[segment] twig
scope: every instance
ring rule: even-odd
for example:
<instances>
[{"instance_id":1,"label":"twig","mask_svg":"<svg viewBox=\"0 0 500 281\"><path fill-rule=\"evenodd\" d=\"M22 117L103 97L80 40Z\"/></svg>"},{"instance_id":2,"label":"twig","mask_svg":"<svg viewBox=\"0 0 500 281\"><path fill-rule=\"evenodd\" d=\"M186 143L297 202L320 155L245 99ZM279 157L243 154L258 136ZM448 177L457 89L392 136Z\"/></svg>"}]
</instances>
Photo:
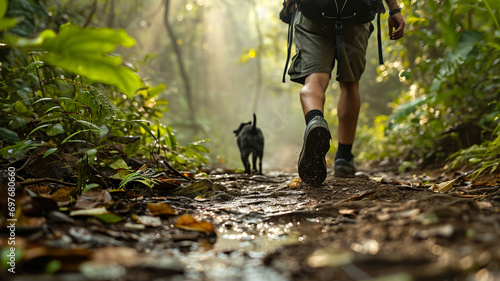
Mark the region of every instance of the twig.
<instances>
[{"instance_id":1,"label":"twig","mask_svg":"<svg viewBox=\"0 0 500 281\"><path fill-rule=\"evenodd\" d=\"M38 66L35 66L39 82L39 85L41 89L42 97L45 97L45 93L44 92L42 79L41 79L39 70ZM30 53L31 57L33 61L34 63L35 61L35 59L33 53Z\"/></svg>"},{"instance_id":2,"label":"twig","mask_svg":"<svg viewBox=\"0 0 500 281\"><path fill-rule=\"evenodd\" d=\"M93 17L96 11L97 5L97 0L95 0L92 5L92 8L90 13L84 25L83 26L83 27L87 27L90 24Z\"/></svg>"},{"instance_id":3,"label":"twig","mask_svg":"<svg viewBox=\"0 0 500 281\"><path fill-rule=\"evenodd\" d=\"M51 178L42 178L38 179L26 180L18 183L24 186L36 184L44 182L49 182L61 184L69 186L76 186L76 184L72 183L64 182L64 181Z\"/></svg>"},{"instance_id":4,"label":"twig","mask_svg":"<svg viewBox=\"0 0 500 281\"><path fill-rule=\"evenodd\" d=\"M495 200L499 198L498 197L500 194L500 188L498 188L498 190L490 194L485 195L484 198L488 198L495 199Z\"/></svg>"},{"instance_id":5,"label":"twig","mask_svg":"<svg viewBox=\"0 0 500 281\"><path fill-rule=\"evenodd\" d=\"M177 175L183 178L192 182L196 181L195 180L186 176L175 169L167 162L165 161L162 162L173 172Z\"/></svg>"},{"instance_id":6,"label":"twig","mask_svg":"<svg viewBox=\"0 0 500 281\"><path fill-rule=\"evenodd\" d=\"M485 188L479 188L466 191L464 192L467 194L473 195L477 195L486 193L490 192L494 192L500 189L498 188L500 187L487 187Z\"/></svg>"},{"instance_id":7,"label":"twig","mask_svg":"<svg viewBox=\"0 0 500 281\"><path fill-rule=\"evenodd\" d=\"M253 181L258 182L276 183L283 183L287 181L289 179L279 180L274 180L267 178L266 178L263 176L237 176L236 178L237 180L240 179Z\"/></svg>"},{"instance_id":8,"label":"twig","mask_svg":"<svg viewBox=\"0 0 500 281\"><path fill-rule=\"evenodd\" d=\"M19 168L15 171L17 172L21 171L26 168L31 158L31 155L30 155L26 162Z\"/></svg>"}]
</instances>

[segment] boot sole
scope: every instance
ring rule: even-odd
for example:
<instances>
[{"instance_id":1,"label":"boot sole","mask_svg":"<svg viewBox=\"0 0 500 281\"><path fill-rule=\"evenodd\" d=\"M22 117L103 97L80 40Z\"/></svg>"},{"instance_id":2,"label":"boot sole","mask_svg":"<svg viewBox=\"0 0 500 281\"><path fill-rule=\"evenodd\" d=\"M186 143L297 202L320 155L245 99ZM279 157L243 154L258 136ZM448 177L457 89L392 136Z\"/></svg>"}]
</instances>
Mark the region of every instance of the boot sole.
<instances>
[{"instance_id":1,"label":"boot sole","mask_svg":"<svg viewBox=\"0 0 500 281\"><path fill-rule=\"evenodd\" d=\"M344 163L336 163L334 169L334 176L337 177L346 178L350 178L355 177L356 168L350 163L344 160Z\"/></svg>"},{"instance_id":2,"label":"boot sole","mask_svg":"<svg viewBox=\"0 0 500 281\"><path fill-rule=\"evenodd\" d=\"M298 165L298 170L299 176L303 182L313 185L319 185L326 179L327 171L325 156L330 147L330 143L331 135L328 129L322 126L317 126L311 128L305 138Z\"/></svg>"}]
</instances>

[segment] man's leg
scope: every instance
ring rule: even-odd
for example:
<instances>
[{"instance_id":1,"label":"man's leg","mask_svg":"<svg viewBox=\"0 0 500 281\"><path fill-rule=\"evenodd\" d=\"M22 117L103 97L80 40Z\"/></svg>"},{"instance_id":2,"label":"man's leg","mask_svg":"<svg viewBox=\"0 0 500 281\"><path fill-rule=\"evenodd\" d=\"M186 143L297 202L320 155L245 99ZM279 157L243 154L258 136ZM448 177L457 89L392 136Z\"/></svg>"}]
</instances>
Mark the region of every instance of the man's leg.
<instances>
[{"instance_id":1,"label":"man's leg","mask_svg":"<svg viewBox=\"0 0 500 281\"><path fill-rule=\"evenodd\" d=\"M300 154L298 165L298 170L300 178L307 184L318 185L325 180L327 172L325 156L329 149L331 136L326 120L323 117L323 111L325 100L325 92L329 83L330 75L325 73L315 73L310 75L306 78L305 83L300 92L300 98L306 121L306 129L304 135L304 140L302 150Z\"/></svg>"},{"instance_id":2,"label":"man's leg","mask_svg":"<svg viewBox=\"0 0 500 281\"><path fill-rule=\"evenodd\" d=\"M354 177L355 169L353 158L351 151L355 136L360 108L359 81L353 82L339 82L340 88L340 94L337 111L339 123L338 130L338 139L339 145L335 159L335 175L341 177Z\"/></svg>"},{"instance_id":3,"label":"man's leg","mask_svg":"<svg viewBox=\"0 0 500 281\"><path fill-rule=\"evenodd\" d=\"M324 108L325 98L325 92L329 84L330 75L326 73L314 73L305 78L305 83L300 92L300 99L302 106L304 117L310 110L318 110L323 112Z\"/></svg>"},{"instance_id":4,"label":"man's leg","mask_svg":"<svg viewBox=\"0 0 500 281\"><path fill-rule=\"evenodd\" d=\"M353 82L339 82L340 88L340 95L337 110L339 123L338 130L338 141L343 144L352 144L354 141L360 108L359 81Z\"/></svg>"}]
</instances>

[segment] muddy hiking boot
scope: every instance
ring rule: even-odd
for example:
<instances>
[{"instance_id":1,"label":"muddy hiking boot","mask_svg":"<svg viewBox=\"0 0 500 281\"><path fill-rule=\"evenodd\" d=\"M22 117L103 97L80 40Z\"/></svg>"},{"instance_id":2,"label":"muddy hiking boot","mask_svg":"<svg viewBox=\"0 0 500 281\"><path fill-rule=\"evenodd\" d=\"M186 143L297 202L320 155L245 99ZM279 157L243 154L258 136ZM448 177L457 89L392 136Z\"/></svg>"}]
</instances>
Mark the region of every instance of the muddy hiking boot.
<instances>
[{"instance_id":1,"label":"muddy hiking boot","mask_svg":"<svg viewBox=\"0 0 500 281\"><path fill-rule=\"evenodd\" d=\"M354 156L350 161L340 158L335 160L334 165L335 163L334 170L334 176L337 177L347 178L354 177L355 175L356 169L354 163Z\"/></svg>"},{"instance_id":2,"label":"muddy hiking boot","mask_svg":"<svg viewBox=\"0 0 500 281\"><path fill-rule=\"evenodd\" d=\"M325 180L327 173L327 169L325 156L329 149L331 136L327 122L323 117L315 116L308 124L305 129L303 146L299 157L298 168L299 176L303 182L313 185L319 185Z\"/></svg>"}]
</instances>

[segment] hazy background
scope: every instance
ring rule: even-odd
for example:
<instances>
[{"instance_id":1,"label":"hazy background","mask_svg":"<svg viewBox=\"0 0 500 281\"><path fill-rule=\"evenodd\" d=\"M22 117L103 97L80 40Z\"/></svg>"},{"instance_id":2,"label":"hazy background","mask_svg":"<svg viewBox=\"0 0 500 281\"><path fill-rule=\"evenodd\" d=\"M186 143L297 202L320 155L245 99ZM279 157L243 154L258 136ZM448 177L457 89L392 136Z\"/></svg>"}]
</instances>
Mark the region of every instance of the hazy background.
<instances>
[{"instance_id":1,"label":"hazy background","mask_svg":"<svg viewBox=\"0 0 500 281\"><path fill-rule=\"evenodd\" d=\"M132 48L119 50L125 61L129 61L138 67L139 74L152 85L163 82L168 88L160 97L169 101L169 110L163 121L176 129L175 133L182 143L198 139L209 139L206 145L211 151L209 157L210 165L228 168L242 168L235 137L232 131L242 122L251 121L254 111L257 116L257 123L265 135L264 169L295 169L298 158L305 124L299 100L300 85L289 81L288 75L286 84L281 82L286 56L288 25L280 21L278 15L282 5L281 1L258 0L250 1L222 0L174 1L149 0L137 2L116 1L115 5L120 4L120 13L114 16L113 27L126 29L129 35L136 39L136 45ZM369 124L375 115L388 113L389 109L386 104L400 91L401 84L397 77L392 77L380 70L377 77L376 37L374 33L370 40L367 68L361 84L362 99L365 104L361 121ZM325 112L333 134L332 157L336 147L336 104L339 92L336 82L332 83L328 90ZM167 32L165 17L172 32ZM386 91L392 85L396 85L396 90ZM168 2L169 8L167 16L164 11ZM184 76L181 70L181 63L184 70Z\"/></svg>"}]
</instances>

